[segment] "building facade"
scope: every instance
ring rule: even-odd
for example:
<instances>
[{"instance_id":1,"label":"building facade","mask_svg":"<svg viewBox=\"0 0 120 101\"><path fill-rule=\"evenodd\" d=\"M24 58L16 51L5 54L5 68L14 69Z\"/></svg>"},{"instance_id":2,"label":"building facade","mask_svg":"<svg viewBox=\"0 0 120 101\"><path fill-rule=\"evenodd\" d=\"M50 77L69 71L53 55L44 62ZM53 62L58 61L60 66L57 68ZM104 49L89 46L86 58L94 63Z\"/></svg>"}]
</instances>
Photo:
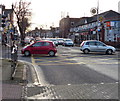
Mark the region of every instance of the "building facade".
<instances>
[{"instance_id":1,"label":"building facade","mask_svg":"<svg viewBox=\"0 0 120 101\"><path fill-rule=\"evenodd\" d=\"M110 10L109 11L102 13L101 14L90 17L85 17L81 18L79 22L73 27L70 28L70 33L72 33L75 37L75 42L79 44L83 41L86 40L99 40L108 44L116 46L120 44L120 14L117 12Z\"/></svg>"},{"instance_id":2,"label":"building facade","mask_svg":"<svg viewBox=\"0 0 120 101\"><path fill-rule=\"evenodd\" d=\"M11 41L11 39L13 39L15 33L14 20L14 14L13 9L7 9L6 10L5 5L0 5L1 13L1 20L0 24L1 22L0 26L1 24L0 29L0 34L2 38L1 37L2 41L2 42L6 39L7 39L7 43Z\"/></svg>"},{"instance_id":3,"label":"building facade","mask_svg":"<svg viewBox=\"0 0 120 101\"><path fill-rule=\"evenodd\" d=\"M70 18L68 15L67 17L60 20L59 25L59 37L65 38L69 37L70 32L70 28L74 26L80 19L81 18Z\"/></svg>"}]
</instances>

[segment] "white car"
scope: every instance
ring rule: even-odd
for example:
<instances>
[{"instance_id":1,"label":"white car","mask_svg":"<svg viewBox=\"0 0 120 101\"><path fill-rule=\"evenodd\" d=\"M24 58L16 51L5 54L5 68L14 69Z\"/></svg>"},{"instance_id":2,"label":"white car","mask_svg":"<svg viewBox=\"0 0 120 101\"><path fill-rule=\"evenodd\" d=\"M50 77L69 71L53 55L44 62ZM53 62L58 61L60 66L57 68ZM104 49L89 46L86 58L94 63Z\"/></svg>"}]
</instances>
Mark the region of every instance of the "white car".
<instances>
[{"instance_id":1,"label":"white car","mask_svg":"<svg viewBox=\"0 0 120 101\"><path fill-rule=\"evenodd\" d=\"M29 44L31 39L30 37L25 37L24 42L26 43L24 44Z\"/></svg>"},{"instance_id":2,"label":"white car","mask_svg":"<svg viewBox=\"0 0 120 101\"><path fill-rule=\"evenodd\" d=\"M106 54L110 54L115 53L116 49L112 46L109 46L104 43L100 41L94 40L86 40L88 41L83 41L80 45L80 50L84 52L86 54L90 52L105 52Z\"/></svg>"},{"instance_id":3,"label":"white car","mask_svg":"<svg viewBox=\"0 0 120 101\"><path fill-rule=\"evenodd\" d=\"M58 45L62 45L63 44L64 40L63 38L57 38Z\"/></svg>"},{"instance_id":4,"label":"white car","mask_svg":"<svg viewBox=\"0 0 120 101\"><path fill-rule=\"evenodd\" d=\"M72 46L73 47L74 46L74 42L70 39L64 39L63 46Z\"/></svg>"},{"instance_id":5,"label":"white car","mask_svg":"<svg viewBox=\"0 0 120 101\"><path fill-rule=\"evenodd\" d=\"M57 39L53 38L51 38L50 41L52 41L57 47L58 45L58 43Z\"/></svg>"}]
</instances>

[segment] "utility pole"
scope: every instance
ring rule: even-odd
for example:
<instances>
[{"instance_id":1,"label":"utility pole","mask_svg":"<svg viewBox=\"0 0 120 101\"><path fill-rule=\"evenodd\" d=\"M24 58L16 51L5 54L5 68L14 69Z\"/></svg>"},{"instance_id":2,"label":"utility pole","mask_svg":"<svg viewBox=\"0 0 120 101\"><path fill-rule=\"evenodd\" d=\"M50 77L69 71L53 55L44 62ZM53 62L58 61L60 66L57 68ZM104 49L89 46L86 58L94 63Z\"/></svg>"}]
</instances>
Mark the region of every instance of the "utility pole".
<instances>
[{"instance_id":1,"label":"utility pole","mask_svg":"<svg viewBox=\"0 0 120 101\"><path fill-rule=\"evenodd\" d=\"M99 40L99 34L98 30L99 26L99 0L97 2L97 40Z\"/></svg>"}]
</instances>

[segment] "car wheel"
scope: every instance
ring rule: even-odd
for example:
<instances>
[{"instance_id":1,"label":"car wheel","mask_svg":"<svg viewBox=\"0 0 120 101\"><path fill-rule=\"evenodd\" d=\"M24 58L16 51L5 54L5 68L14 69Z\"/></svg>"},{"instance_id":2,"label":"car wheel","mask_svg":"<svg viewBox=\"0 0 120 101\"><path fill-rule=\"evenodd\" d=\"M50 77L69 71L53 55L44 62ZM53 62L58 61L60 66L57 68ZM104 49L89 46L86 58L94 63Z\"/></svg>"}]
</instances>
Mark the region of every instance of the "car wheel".
<instances>
[{"instance_id":1,"label":"car wheel","mask_svg":"<svg viewBox=\"0 0 120 101\"><path fill-rule=\"evenodd\" d=\"M30 56L30 52L29 51L25 51L24 54L26 56Z\"/></svg>"},{"instance_id":2,"label":"car wheel","mask_svg":"<svg viewBox=\"0 0 120 101\"><path fill-rule=\"evenodd\" d=\"M88 55L89 51L88 49L84 49L83 51L86 55L87 53Z\"/></svg>"},{"instance_id":3,"label":"car wheel","mask_svg":"<svg viewBox=\"0 0 120 101\"><path fill-rule=\"evenodd\" d=\"M110 55L114 52L110 49L109 49L105 52Z\"/></svg>"},{"instance_id":4,"label":"car wheel","mask_svg":"<svg viewBox=\"0 0 120 101\"><path fill-rule=\"evenodd\" d=\"M54 51L50 51L49 54L49 56L55 56L55 52Z\"/></svg>"}]
</instances>

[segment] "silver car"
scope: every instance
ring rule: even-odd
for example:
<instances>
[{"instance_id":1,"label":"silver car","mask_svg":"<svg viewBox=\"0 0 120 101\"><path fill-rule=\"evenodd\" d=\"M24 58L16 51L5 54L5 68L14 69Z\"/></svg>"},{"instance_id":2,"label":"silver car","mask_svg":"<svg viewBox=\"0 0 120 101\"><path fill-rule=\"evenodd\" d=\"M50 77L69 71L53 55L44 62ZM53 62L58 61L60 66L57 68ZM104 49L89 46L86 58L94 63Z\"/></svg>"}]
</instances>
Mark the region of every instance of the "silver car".
<instances>
[{"instance_id":1,"label":"silver car","mask_svg":"<svg viewBox=\"0 0 120 101\"><path fill-rule=\"evenodd\" d=\"M112 46L109 46L104 43L100 41L94 40L86 40L88 41L83 41L80 45L80 50L84 52L86 54L90 52L105 52L106 54L110 54L115 53L116 49Z\"/></svg>"}]
</instances>

